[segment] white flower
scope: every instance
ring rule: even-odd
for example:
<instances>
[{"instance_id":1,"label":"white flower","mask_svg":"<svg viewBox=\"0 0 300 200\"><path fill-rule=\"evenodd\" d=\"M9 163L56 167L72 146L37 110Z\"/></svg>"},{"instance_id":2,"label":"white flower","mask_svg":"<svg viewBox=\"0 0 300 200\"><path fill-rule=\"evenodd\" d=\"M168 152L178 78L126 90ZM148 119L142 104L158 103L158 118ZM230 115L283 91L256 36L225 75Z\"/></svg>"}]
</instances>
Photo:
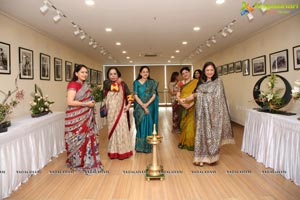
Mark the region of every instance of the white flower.
<instances>
[{"instance_id":1,"label":"white flower","mask_svg":"<svg viewBox=\"0 0 300 200\"><path fill-rule=\"evenodd\" d=\"M48 111L47 107L45 110L46 111Z\"/></svg>"},{"instance_id":2,"label":"white flower","mask_svg":"<svg viewBox=\"0 0 300 200\"><path fill-rule=\"evenodd\" d=\"M296 80L295 83L297 85L300 87L300 80Z\"/></svg>"},{"instance_id":3,"label":"white flower","mask_svg":"<svg viewBox=\"0 0 300 200\"><path fill-rule=\"evenodd\" d=\"M292 89L292 93L299 93L300 91L300 87L294 86L294 89Z\"/></svg>"},{"instance_id":4,"label":"white flower","mask_svg":"<svg viewBox=\"0 0 300 200\"><path fill-rule=\"evenodd\" d=\"M268 101L271 101L273 98L273 94L268 94L266 97Z\"/></svg>"},{"instance_id":5,"label":"white flower","mask_svg":"<svg viewBox=\"0 0 300 200\"><path fill-rule=\"evenodd\" d=\"M35 96L39 96L38 93L35 93Z\"/></svg>"},{"instance_id":6,"label":"white flower","mask_svg":"<svg viewBox=\"0 0 300 200\"><path fill-rule=\"evenodd\" d=\"M35 102L33 102L32 105L33 106L37 105L37 103Z\"/></svg>"}]
</instances>

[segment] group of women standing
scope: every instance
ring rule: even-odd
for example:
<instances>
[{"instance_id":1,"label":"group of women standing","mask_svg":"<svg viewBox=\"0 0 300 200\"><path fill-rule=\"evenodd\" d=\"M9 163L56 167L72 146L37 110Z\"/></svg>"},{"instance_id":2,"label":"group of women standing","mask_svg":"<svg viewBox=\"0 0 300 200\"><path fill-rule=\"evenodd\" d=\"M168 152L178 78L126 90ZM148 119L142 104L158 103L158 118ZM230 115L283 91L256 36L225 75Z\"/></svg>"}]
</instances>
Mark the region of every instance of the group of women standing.
<instances>
[{"instance_id":1,"label":"group of women standing","mask_svg":"<svg viewBox=\"0 0 300 200\"><path fill-rule=\"evenodd\" d=\"M104 80L103 87L106 105L108 112L107 116L108 128L108 156L112 159L124 159L133 156L130 131L129 108L134 99L134 115L137 133L135 148L136 152L143 152L147 153L152 152L152 146L146 142L147 136L152 135L153 129L153 125L156 124L156 131L158 131L158 101L157 82L150 78L150 71L147 66L143 66L140 70L138 78L134 82L134 90L132 95L126 83L122 81L120 71L115 67L109 68L107 72L107 80ZM74 170L82 170L88 172L102 170L102 165L98 151L98 143L96 139L97 130L96 126L94 108L95 102L92 98L90 89L85 82L87 78L87 67L83 65L76 65L75 68L72 81L67 85L67 101L68 107L66 112L65 125L65 136L67 155L67 165Z\"/></svg>"},{"instance_id":2,"label":"group of women standing","mask_svg":"<svg viewBox=\"0 0 300 200\"><path fill-rule=\"evenodd\" d=\"M169 87L170 93L174 96L172 105L173 109L173 132L181 132L178 147L183 149L194 150L194 159L193 164L203 166L204 163L213 163L219 160L220 145L234 143L228 110L222 81L218 77L215 65L211 61L204 64L202 77L200 77L201 71L195 72L192 79L189 67L183 67L180 71L182 77L182 81L178 80L179 73L173 73ZM133 94L132 96L126 83L122 81L120 71L115 67L109 68L107 72L107 79L103 84L105 100L108 111L107 119L108 125L108 156L112 159L124 159L133 155L131 141L130 130L129 109L132 102L134 102L134 116L136 128L136 139L135 148L136 152L142 152L147 153L152 152L152 145L147 143L147 136L152 135L154 124L157 132L158 130L158 83L150 78L150 69L146 66L142 66L137 77L133 84ZM67 163L70 168L82 170L102 170L102 164L99 156L96 135L97 130L95 120L94 108L95 102L91 97L91 92L85 81L87 77L87 67L83 65L77 65L75 68L72 81L68 84L67 91L67 99L68 107L66 112L65 125L65 137L67 153Z\"/></svg>"}]
</instances>

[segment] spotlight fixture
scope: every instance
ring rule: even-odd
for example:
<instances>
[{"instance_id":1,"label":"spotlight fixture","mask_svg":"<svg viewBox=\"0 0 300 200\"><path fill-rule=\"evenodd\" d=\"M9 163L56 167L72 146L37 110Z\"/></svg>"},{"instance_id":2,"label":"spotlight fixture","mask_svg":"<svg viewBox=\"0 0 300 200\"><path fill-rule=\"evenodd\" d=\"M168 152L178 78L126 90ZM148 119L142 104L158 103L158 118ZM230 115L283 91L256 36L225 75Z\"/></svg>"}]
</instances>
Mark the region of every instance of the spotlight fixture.
<instances>
[{"instance_id":1,"label":"spotlight fixture","mask_svg":"<svg viewBox=\"0 0 300 200\"><path fill-rule=\"evenodd\" d=\"M50 5L51 6L49 2L46 0L43 1L44 5L40 7L40 9L41 13L45 14L49 9Z\"/></svg>"},{"instance_id":2,"label":"spotlight fixture","mask_svg":"<svg viewBox=\"0 0 300 200\"><path fill-rule=\"evenodd\" d=\"M217 42L215 38L215 36L212 36L210 41L215 44Z\"/></svg>"},{"instance_id":3,"label":"spotlight fixture","mask_svg":"<svg viewBox=\"0 0 300 200\"><path fill-rule=\"evenodd\" d=\"M91 47L94 43L94 39L90 38L89 44Z\"/></svg>"},{"instance_id":4,"label":"spotlight fixture","mask_svg":"<svg viewBox=\"0 0 300 200\"><path fill-rule=\"evenodd\" d=\"M198 52L201 53L204 51L200 48L198 48Z\"/></svg>"},{"instance_id":5,"label":"spotlight fixture","mask_svg":"<svg viewBox=\"0 0 300 200\"><path fill-rule=\"evenodd\" d=\"M224 29L223 29L221 33L221 34L223 37L227 37L227 34Z\"/></svg>"},{"instance_id":6,"label":"spotlight fixture","mask_svg":"<svg viewBox=\"0 0 300 200\"><path fill-rule=\"evenodd\" d=\"M208 48L212 46L211 45L207 40L206 45Z\"/></svg>"},{"instance_id":7,"label":"spotlight fixture","mask_svg":"<svg viewBox=\"0 0 300 200\"><path fill-rule=\"evenodd\" d=\"M81 32L80 39L83 40L86 38L86 34L82 31Z\"/></svg>"},{"instance_id":8,"label":"spotlight fixture","mask_svg":"<svg viewBox=\"0 0 300 200\"><path fill-rule=\"evenodd\" d=\"M229 27L231 26L228 26L226 30L227 30L227 32L231 34L233 31L234 30Z\"/></svg>"},{"instance_id":9,"label":"spotlight fixture","mask_svg":"<svg viewBox=\"0 0 300 200\"><path fill-rule=\"evenodd\" d=\"M60 21L62 16L61 12L58 10L56 10L57 13L58 14L53 17L54 22L56 22L56 23Z\"/></svg>"},{"instance_id":10,"label":"spotlight fixture","mask_svg":"<svg viewBox=\"0 0 300 200\"><path fill-rule=\"evenodd\" d=\"M93 45L93 47L94 49L98 47L98 45L96 41Z\"/></svg>"}]
</instances>

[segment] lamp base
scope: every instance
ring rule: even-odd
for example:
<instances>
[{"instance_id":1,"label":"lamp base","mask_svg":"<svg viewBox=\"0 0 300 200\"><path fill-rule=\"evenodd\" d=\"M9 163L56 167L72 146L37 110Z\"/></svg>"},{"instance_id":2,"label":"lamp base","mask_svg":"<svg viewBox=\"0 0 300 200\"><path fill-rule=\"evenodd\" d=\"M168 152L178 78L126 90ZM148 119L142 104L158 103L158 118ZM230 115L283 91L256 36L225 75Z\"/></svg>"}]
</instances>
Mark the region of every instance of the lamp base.
<instances>
[{"instance_id":1,"label":"lamp base","mask_svg":"<svg viewBox=\"0 0 300 200\"><path fill-rule=\"evenodd\" d=\"M154 173L153 172L153 171L149 169L149 166L147 166L146 171L146 173L145 177L147 181L154 180L161 180L161 181L165 179L165 176L162 164L160 167L160 170ZM153 175L154 174L156 175Z\"/></svg>"}]
</instances>

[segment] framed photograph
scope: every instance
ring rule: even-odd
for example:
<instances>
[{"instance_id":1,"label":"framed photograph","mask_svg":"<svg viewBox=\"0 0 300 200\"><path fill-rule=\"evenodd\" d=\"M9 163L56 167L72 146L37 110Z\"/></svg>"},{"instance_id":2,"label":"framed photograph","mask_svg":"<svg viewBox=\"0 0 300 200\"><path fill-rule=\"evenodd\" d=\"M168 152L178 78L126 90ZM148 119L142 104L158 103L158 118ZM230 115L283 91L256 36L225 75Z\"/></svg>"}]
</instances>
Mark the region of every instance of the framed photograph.
<instances>
[{"instance_id":1,"label":"framed photograph","mask_svg":"<svg viewBox=\"0 0 300 200\"><path fill-rule=\"evenodd\" d=\"M234 63L229 63L228 66L228 73L233 73L234 71Z\"/></svg>"},{"instance_id":2,"label":"framed photograph","mask_svg":"<svg viewBox=\"0 0 300 200\"><path fill-rule=\"evenodd\" d=\"M92 83L91 82L91 69L87 68L87 76L88 74L86 81L84 81L88 84Z\"/></svg>"},{"instance_id":3,"label":"framed photograph","mask_svg":"<svg viewBox=\"0 0 300 200\"><path fill-rule=\"evenodd\" d=\"M11 74L11 67L10 50L10 44L4 43L5 42L0 42L0 74Z\"/></svg>"},{"instance_id":4,"label":"framed photograph","mask_svg":"<svg viewBox=\"0 0 300 200\"><path fill-rule=\"evenodd\" d=\"M102 75L103 77L102 71L97 71L97 83L98 85L102 85Z\"/></svg>"},{"instance_id":5,"label":"framed photograph","mask_svg":"<svg viewBox=\"0 0 300 200\"><path fill-rule=\"evenodd\" d=\"M252 59L252 74L253 76L264 75L266 74L266 57L264 54L263 56L257 57Z\"/></svg>"},{"instance_id":6,"label":"framed photograph","mask_svg":"<svg viewBox=\"0 0 300 200\"><path fill-rule=\"evenodd\" d=\"M293 47L293 52L294 68L296 70L300 70L300 45L298 46Z\"/></svg>"},{"instance_id":7,"label":"framed photograph","mask_svg":"<svg viewBox=\"0 0 300 200\"><path fill-rule=\"evenodd\" d=\"M219 76L222 76L222 66L218 66L217 68L217 72Z\"/></svg>"},{"instance_id":8,"label":"framed photograph","mask_svg":"<svg viewBox=\"0 0 300 200\"><path fill-rule=\"evenodd\" d=\"M226 64L222 66L222 75L224 75L228 74L228 65Z\"/></svg>"},{"instance_id":9,"label":"framed photograph","mask_svg":"<svg viewBox=\"0 0 300 200\"><path fill-rule=\"evenodd\" d=\"M237 73L242 72L241 61L236 61L238 62L234 62L234 71Z\"/></svg>"},{"instance_id":10,"label":"framed photograph","mask_svg":"<svg viewBox=\"0 0 300 200\"><path fill-rule=\"evenodd\" d=\"M288 49L286 49L284 50L272 53L268 56L270 56L270 73L271 73L288 72Z\"/></svg>"},{"instance_id":11,"label":"framed photograph","mask_svg":"<svg viewBox=\"0 0 300 200\"><path fill-rule=\"evenodd\" d=\"M56 58L54 58L54 80L57 81L62 81L62 59Z\"/></svg>"},{"instance_id":12,"label":"framed photograph","mask_svg":"<svg viewBox=\"0 0 300 200\"><path fill-rule=\"evenodd\" d=\"M20 47L19 48L19 54L20 72L20 79L34 79L34 74L33 57L33 51L31 50Z\"/></svg>"},{"instance_id":13,"label":"framed photograph","mask_svg":"<svg viewBox=\"0 0 300 200\"><path fill-rule=\"evenodd\" d=\"M250 68L249 59L245 59L247 60L243 60L241 63L242 67L243 76L247 76L250 75Z\"/></svg>"},{"instance_id":14,"label":"framed photograph","mask_svg":"<svg viewBox=\"0 0 300 200\"><path fill-rule=\"evenodd\" d=\"M50 56L46 54L40 53L40 80L50 80Z\"/></svg>"},{"instance_id":15,"label":"framed photograph","mask_svg":"<svg viewBox=\"0 0 300 200\"><path fill-rule=\"evenodd\" d=\"M90 73L91 75L91 79L90 77L91 84L97 84L97 70L91 69Z\"/></svg>"},{"instance_id":16,"label":"framed photograph","mask_svg":"<svg viewBox=\"0 0 300 200\"><path fill-rule=\"evenodd\" d=\"M72 62L66 61L65 61L65 81L69 82L70 80L71 82L72 78L73 74L72 75L73 71L72 66Z\"/></svg>"}]
</instances>

